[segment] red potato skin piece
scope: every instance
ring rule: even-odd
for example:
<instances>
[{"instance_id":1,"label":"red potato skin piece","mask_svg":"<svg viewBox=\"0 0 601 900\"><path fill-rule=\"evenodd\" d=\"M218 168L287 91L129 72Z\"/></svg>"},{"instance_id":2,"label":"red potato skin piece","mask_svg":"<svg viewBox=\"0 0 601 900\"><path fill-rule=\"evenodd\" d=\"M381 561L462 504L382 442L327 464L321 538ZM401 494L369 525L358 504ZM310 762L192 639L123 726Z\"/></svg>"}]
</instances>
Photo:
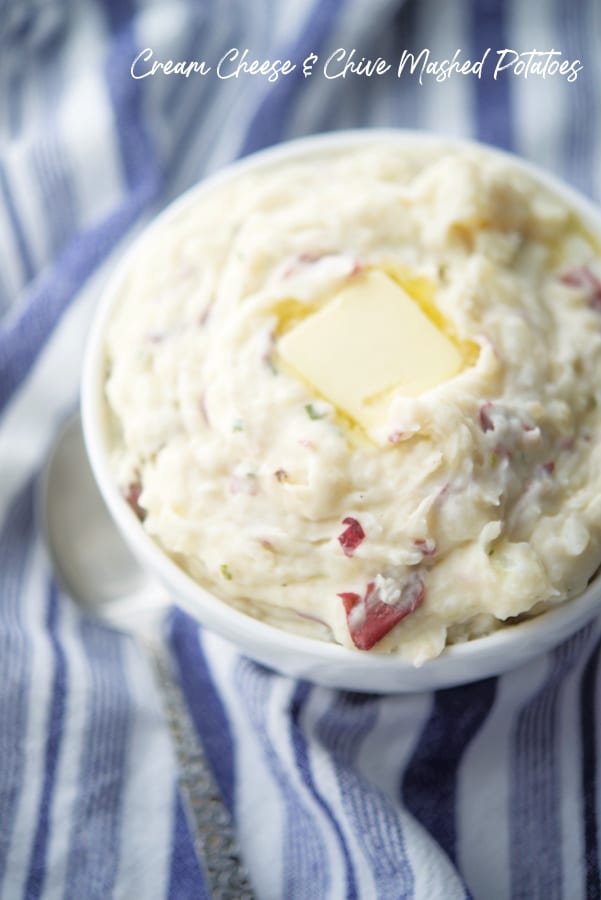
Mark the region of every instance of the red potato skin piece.
<instances>
[{"instance_id":1,"label":"red potato skin piece","mask_svg":"<svg viewBox=\"0 0 601 900\"><path fill-rule=\"evenodd\" d=\"M130 484L124 496L126 501L130 506L140 521L144 520L146 513L139 503L139 498L143 489L139 481Z\"/></svg>"},{"instance_id":2,"label":"red potato skin piece","mask_svg":"<svg viewBox=\"0 0 601 900\"><path fill-rule=\"evenodd\" d=\"M560 275L560 280L563 284L581 289L587 292L589 296L591 308L598 312L601 312L601 281L586 265L569 270Z\"/></svg>"},{"instance_id":3,"label":"red potato skin piece","mask_svg":"<svg viewBox=\"0 0 601 900\"><path fill-rule=\"evenodd\" d=\"M437 549L435 541L430 542L422 539L414 540L414 545L417 550L422 553L423 556L427 557L431 557L435 555Z\"/></svg>"},{"instance_id":4,"label":"red potato skin piece","mask_svg":"<svg viewBox=\"0 0 601 900\"><path fill-rule=\"evenodd\" d=\"M425 596L425 586L420 576L415 576L406 587L398 603L391 605L384 602L380 599L378 590L374 582L368 583L364 597L355 593L347 592L337 594L343 601L351 638L356 647L361 650L369 650L385 636L397 624L421 606ZM358 626L353 624L351 615L358 604L364 605L364 617Z\"/></svg>"},{"instance_id":5,"label":"red potato skin piece","mask_svg":"<svg viewBox=\"0 0 601 900\"><path fill-rule=\"evenodd\" d=\"M498 459L507 459L510 463L513 459L513 453L509 450L502 444L497 444L494 448L494 452Z\"/></svg>"},{"instance_id":6,"label":"red potato skin piece","mask_svg":"<svg viewBox=\"0 0 601 900\"><path fill-rule=\"evenodd\" d=\"M389 434L387 439L389 443L393 445L397 445L401 443L405 438L405 433L401 430L395 430Z\"/></svg>"},{"instance_id":7,"label":"red potato skin piece","mask_svg":"<svg viewBox=\"0 0 601 900\"><path fill-rule=\"evenodd\" d=\"M365 534L359 522L355 519L351 517L346 517L341 524L349 526L338 538L345 555L349 557L353 556L355 549L361 544L365 537Z\"/></svg>"},{"instance_id":8,"label":"red potato skin piece","mask_svg":"<svg viewBox=\"0 0 601 900\"><path fill-rule=\"evenodd\" d=\"M322 254L314 252L304 252L297 255L290 263L282 273L284 278L288 278L297 268L299 265L303 265L315 263L321 258Z\"/></svg>"},{"instance_id":9,"label":"red potato skin piece","mask_svg":"<svg viewBox=\"0 0 601 900\"><path fill-rule=\"evenodd\" d=\"M490 401L488 401L481 405L479 412L479 422L483 432L494 430L494 425L490 416L493 405Z\"/></svg>"}]
</instances>

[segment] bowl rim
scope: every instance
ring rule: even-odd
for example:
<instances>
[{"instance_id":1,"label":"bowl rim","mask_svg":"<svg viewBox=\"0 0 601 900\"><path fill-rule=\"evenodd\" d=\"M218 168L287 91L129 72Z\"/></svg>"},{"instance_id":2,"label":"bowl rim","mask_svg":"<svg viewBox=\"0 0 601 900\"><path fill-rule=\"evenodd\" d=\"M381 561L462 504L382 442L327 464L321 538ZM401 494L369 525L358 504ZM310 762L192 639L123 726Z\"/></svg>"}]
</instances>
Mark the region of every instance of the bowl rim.
<instances>
[{"instance_id":1,"label":"bowl rim","mask_svg":"<svg viewBox=\"0 0 601 900\"><path fill-rule=\"evenodd\" d=\"M104 375L104 333L121 286L129 270L130 260L149 236L202 197L233 177L248 171L259 171L276 163L347 146L353 147L382 141L406 145L416 143L476 150L512 163L558 194L593 230L601 235L601 211L587 198L552 174L515 154L478 141L431 132L398 128L365 128L321 133L295 139L264 149L231 163L204 177L170 203L144 227L121 255L102 289L85 345L80 394L81 416L86 450L97 485L113 519L140 563L173 589L176 603L207 627L241 645L263 646L276 644L278 653L288 652L325 663L351 664L356 671L415 672L417 666L398 653L366 652L328 641L292 632L242 612L197 582L173 561L150 536L120 493L110 467L106 437L106 413L103 393ZM591 580L582 593L544 611L538 615L504 626L484 636L445 646L440 655L423 663L432 676L438 668L446 673L453 662L465 666L536 643L542 632L556 632L569 625L570 634L590 620L601 606L601 580L598 576Z\"/></svg>"}]
</instances>

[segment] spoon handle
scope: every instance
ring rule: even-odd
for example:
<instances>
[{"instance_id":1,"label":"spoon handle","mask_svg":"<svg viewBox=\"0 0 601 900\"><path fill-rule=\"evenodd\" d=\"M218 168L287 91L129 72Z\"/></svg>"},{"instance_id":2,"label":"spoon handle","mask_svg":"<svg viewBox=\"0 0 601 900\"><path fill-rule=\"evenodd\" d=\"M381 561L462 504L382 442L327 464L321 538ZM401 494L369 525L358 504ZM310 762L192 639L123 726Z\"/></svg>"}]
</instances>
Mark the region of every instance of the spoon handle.
<instances>
[{"instance_id":1,"label":"spoon handle","mask_svg":"<svg viewBox=\"0 0 601 900\"><path fill-rule=\"evenodd\" d=\"M155 645L149 655L152 661L170 733L178 761L180 774L180 786L185 799L194 832L196 850L204 865L208 893L212 900L255 900L246 869L241 860L236 838L229 814L221 797L202 746L197 736L178 683L164 648Z\"/></svg>"},{"instance_id":2,"label":"spoon handle","mask_svg":"<svg viewBox=\"0 0 601 900\"><path fill-rule=\"evenodd\" d=\"M135 640L154 670L179 766L181 790L188 807L198 855L203 860L209 894L213 900L251 900L253 894L240 860L233 828L173 673L162 638L163 616L172 603L167 592L145 574L125 545L101 498L86 455L79 415L68 420L51 449L39 482L37 496L38 518L57 580L85 613L130 635Z\"/></svg>"}]
</instances>

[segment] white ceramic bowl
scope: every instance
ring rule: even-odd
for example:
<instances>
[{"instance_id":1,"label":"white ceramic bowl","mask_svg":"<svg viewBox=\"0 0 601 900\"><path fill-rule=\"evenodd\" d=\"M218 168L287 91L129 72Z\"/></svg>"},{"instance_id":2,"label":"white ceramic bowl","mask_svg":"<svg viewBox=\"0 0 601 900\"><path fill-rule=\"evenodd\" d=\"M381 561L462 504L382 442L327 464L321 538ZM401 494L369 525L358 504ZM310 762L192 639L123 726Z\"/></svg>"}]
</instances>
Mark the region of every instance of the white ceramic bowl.
<instances>
[{"instance_id":1,"label":"white ceramic bowl","mask_svg":"<svg viewBox=\"0 0 601 900\"><path fill-rule=\"evenodd\" d=\"M82 380L82 413L85 441L92 468L102 495L121 533L142 566L158 577L178 605L207 627L233 642L246 655L287 675L342 689L389 693L443 688L496 675L521 664L563 641L601 611L601 577L597 577L582 595L536 617L472 641L448 647L441 656L417 668L395 656L364 652L292 634L261 622L227 605L188 576L153 542L119 492L109 467L105 430L105 412L103 396L103 344L106 323L129 261L126 253L103 294L88 338ZM318 153L325 148L351 146L376 139L401 145L416 141L438 141L459 146L470 143L422 133L394 130L373 130L334 133L301 139L253 155L204 180L183 195L152 223L151 228L161 227L184 205L195 203L206 190L226 181L232 174L267 167L273 163ZM601 236L601 213L591 203L557 179L512 156L514 163L562 196L590 228Z\"/></svg>"}]
</instances>

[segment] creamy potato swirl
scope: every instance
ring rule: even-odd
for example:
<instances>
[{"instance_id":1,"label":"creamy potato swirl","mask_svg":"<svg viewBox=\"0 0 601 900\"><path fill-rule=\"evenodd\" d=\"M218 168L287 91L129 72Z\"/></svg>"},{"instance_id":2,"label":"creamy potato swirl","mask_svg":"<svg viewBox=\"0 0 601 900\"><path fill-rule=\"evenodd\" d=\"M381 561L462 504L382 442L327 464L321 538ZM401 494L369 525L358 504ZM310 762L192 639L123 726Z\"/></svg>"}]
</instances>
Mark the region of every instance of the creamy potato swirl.
<instances>
[{"instance_id":1,"label":"creamy potato swirl","mask_svg":"<svg viewBox=\"0 0 601 900\"><path fill-rule=\"evenodd\" d=\"M365 651L397 653L418 665L438 655L447 644L486 634L519 616L539 612L582 591L601 561L601 269L595 243L563 201L510 160L477 148L377 142L326 152L237 175L188 202L144 238L130 258L106 336L106 399L110 413L115 477L149 533L189 574L229 604L276 626ZM415 398L399 397L391 403L375 442L287 368L278 357L278 337L369 268L391 272L465 350L465 366L457 376Z\"/></svg>"}]
</instances>

